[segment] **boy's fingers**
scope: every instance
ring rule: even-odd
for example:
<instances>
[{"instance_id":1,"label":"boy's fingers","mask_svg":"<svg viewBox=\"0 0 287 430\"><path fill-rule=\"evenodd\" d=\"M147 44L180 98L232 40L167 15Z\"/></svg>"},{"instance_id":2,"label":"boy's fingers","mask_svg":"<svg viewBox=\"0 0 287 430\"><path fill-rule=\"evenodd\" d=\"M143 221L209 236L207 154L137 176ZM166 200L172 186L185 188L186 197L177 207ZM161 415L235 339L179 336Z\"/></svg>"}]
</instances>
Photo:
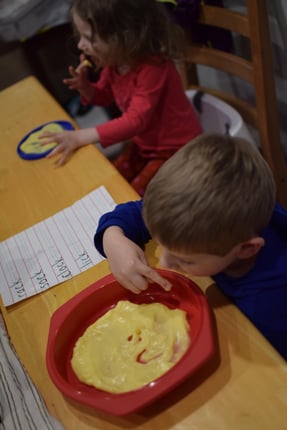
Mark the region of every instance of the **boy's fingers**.
<instances>
[{"instance_id":1,"label":"boy's fingers","mask_svg":"<svg viewBox=\"0 0 287 430\"><path fill-rule=\"evenodd\" d=\"M166 291L170 291L172 287L172 284L165 278L160 275L157 271L150 269L146 275L146 277L148 280L158 284L159 285Z\"/></svg>"}]
</instances>

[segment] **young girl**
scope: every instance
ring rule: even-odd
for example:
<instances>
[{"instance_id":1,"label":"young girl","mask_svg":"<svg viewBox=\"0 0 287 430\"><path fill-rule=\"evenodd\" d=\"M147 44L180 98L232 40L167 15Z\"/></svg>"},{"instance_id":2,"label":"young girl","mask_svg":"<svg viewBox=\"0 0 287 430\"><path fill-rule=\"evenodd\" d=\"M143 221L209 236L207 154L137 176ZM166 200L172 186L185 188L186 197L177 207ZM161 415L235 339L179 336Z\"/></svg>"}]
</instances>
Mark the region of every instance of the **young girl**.
<instances>
[{"instance_id":1,"label":"young girl","mask_svg":"<svg viewBox=\"0 0 287 430\"><path fill-rule=\"evenodd\" d=\"M175 58L176 52L171 21L167 15L162 4L155 0L75 0L72 9L72 17L75 28L79 36L78 48L82 51L81 62L77 69L69 67L71 77L63 81L68 87L79 91L82 103L108 106L115 102L123 114L119 117L93 128L45 134L43 144L54 141L58 144L48 157L62 153L57 164L63 165L77 148L90 143L100 143L104 148L119 142L129 142L114 164L118 170L132 185L140 195L144 195L145 187L161 165L181 147L202 131L198 118L184 92L179 75L171 58ZM100 79L95 83L88 81L88 67L85 60L88 56L94 66L102 69Z\"/></svg>"}]
</instances>

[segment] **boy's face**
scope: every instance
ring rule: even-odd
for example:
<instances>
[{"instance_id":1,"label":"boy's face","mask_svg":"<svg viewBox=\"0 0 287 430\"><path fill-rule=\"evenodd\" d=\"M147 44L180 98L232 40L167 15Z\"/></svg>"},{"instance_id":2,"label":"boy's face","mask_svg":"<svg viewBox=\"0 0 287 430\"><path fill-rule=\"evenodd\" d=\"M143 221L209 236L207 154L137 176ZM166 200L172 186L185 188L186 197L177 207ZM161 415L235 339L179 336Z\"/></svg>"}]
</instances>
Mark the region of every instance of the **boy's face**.
<instances>
[{"instance_id":1,"label":"boy's face","mask_svg":"<svg viewBox=\"0 0 287 430\"><path fill-rule=\"evenodd\" d=\"M221 256L210 254L197 253L187 254L172 251L160 245L161 247L161 251L160 266L176 270L190 275L199 276L212 276L221 272L225 272L230 266L238 260L237 251L237 247L235 247L225 255Z\"/></svg>"}]
</instances>

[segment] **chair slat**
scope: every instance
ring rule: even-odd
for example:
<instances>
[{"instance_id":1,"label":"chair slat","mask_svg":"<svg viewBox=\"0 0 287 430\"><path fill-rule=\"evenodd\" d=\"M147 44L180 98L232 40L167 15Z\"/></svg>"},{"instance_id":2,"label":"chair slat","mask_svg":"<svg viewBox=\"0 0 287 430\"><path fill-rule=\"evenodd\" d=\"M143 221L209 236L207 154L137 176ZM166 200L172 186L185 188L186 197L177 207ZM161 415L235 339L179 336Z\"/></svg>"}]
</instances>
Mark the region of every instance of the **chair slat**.
<instances>
[{"instance_id":1,"label":"chair slat","mask_svg":"<svg viewBox=\"0 0 287 430\"><path fill-rule=\"evenodd\" d=\"M254 84L253 71L253 67L251 62L233 54L207 47L203 46L195 45L190 45L187 50L187 62L189 61L194 63L216 68L232 74L241 78L249 83Z\"/></svg>"},{"instance_id":2,"label":"chair slat","mask_svg":"<svg viewBox=\"0 0 287 430\"><path fill-rule=\"evenodd\" d=\"M199 23L218 27L238 33L246 37L249 37L249 27L248 20L247 16L237 12L214 6L204 5L200 5Z\"/></svg>"}]
</instances>

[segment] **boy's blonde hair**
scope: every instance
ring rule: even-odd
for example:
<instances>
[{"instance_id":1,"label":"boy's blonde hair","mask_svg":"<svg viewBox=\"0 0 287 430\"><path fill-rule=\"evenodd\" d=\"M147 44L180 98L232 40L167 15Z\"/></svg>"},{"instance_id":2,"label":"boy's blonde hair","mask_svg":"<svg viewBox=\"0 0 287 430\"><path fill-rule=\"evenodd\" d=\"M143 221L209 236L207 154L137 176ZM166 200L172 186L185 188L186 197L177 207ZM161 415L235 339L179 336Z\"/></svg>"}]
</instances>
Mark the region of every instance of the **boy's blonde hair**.
<instances>
[{"instance_id":1,"label":"boy's blonde hair","mask_svg":"<svg viewBox=\"0 0 287 430\"><path fill-rule=\"evenodd\" d=\"M275 203L275 184L270 168L258 150L244 139L216 134L203 134L187 144L173 155L159 170L149 184L145 193L143 207L143 215L148 228L152 236L170 250L187 253L206 253L220 255L225 254L236 245L262 233L265 226L269 223Z\"/></svg>"}]
</instances>

